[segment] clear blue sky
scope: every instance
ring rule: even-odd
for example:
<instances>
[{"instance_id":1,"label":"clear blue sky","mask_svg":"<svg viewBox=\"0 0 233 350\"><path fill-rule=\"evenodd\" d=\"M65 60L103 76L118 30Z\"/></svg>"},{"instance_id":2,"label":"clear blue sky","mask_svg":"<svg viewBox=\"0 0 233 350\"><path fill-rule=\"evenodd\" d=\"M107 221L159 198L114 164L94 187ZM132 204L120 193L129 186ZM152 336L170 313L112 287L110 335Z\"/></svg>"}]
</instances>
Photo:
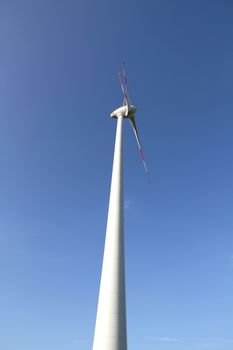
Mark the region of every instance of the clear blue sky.
<instances>
[{"instance_id":1,"label":"clear blue sky","mask_svg":"<svg viewBox=\"0 0 233 350\"><path fill-rule=\"evenodd\" d=\"M0 0L0 350L91 350L95 320L106 222L116 122L108 116L123 101L117 75L122 59L127 61L129 87L132 100L138 107L137 122L151 178L151 185L146 181L134 137L129 125L125 122L125 214L128 338L129 350L233 350L233 138L233 3L229 0L208 0L101 1Z\"/></svg>"}]
</instances>

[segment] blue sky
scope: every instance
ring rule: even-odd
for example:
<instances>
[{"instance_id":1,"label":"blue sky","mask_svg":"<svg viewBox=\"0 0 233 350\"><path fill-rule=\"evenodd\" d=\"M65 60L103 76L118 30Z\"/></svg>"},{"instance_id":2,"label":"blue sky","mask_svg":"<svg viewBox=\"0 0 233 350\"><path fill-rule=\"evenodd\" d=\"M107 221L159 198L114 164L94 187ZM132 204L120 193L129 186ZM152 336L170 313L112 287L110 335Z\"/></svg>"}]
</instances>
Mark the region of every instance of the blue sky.
<instances>
[{"instance_id":1,"label":"blue sky","mask_svg":"<svg viewBox=\"0 0 233 350\"><path fill-rule=\"evenodd\" d=\"M91 350L94 328L104 241L116 122L108 116L123 101L117 75L122 60L126 60L130 95L138 109L137 122L151 178L151 184L146 181L133 133L126 121L124 131L125 219L128 338L129 349L166 350L233 350L233 344L233 214L233 167L232 163L233 141L233 46L233 3L228 0L198 1L171 0L157 1L82 1L25 1L0 0L0 7L0 240L0 349L5 350Z\"/></svg>"}]
</instances>

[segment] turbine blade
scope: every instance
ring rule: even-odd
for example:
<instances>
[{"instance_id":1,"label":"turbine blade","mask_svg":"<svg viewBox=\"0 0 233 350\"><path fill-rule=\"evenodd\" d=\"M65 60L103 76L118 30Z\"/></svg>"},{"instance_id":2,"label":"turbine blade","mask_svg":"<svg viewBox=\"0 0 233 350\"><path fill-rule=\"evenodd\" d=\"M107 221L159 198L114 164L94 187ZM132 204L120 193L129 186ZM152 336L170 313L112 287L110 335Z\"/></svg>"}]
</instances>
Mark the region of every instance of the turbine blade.
<instances>
[{"instance_id":1,"label":"turbine blade","mask_svg":"<svg viewBox=\"0 0 233 350\"><path fill-rule=\"evenodd\" d=\"M122 91L124 96L123 103L124 106L127 106L126 115L126 116L128 115L128 111L130 106L128 102L126 91L122 81L122 76L120 72L119 71L118 75Z\"/></svg>"},{"instance_id":2,"label":"turbine blade","mask_svg":"<svg viewBox=\"0 0 233 350\"><path fill-rule=\"evenodd\" d=\"M124 81L125 87L126 93L128 89L127 83L126 70L125 66L125 62L123 62L122 65L122 69Z\"/></svg>"},{"instance_id":3,"label":"turbine blade","mask_svg":"<svg viewBox=\"0 0 233 350\"><path fill-rule=\"evenodd\" d=\"M123 79L124 85L125 97L127 101L129 107L130 105L131 107L131 103L128 92L128 86L126 73L125 62L122 62L122 69Z\"/></svg>"},{"instance_id":4,"label":"turbine blade","mask_svg":"<svg viewBox=\"0 0 233 350\"><path fill-rule=\"evenodd\" d=\"M125 90L123 85L121 73L119 71L118 75L121 87L124 97L125 95Z\"/></svg>"},{"instance_id":5,"label":"turbine blade","mask_svg":"<svg viewBox=\"0 0 233 350\"><path fill-rule=\"evenodd\" d=\"M139 136L136 125L135 118L134 116L128 118L133 129L135 135L139 150L142 160L145 172L147 173L145 174L148 174L148 170L146 164L143 152L140 141Z\"/></svg>"}]
</instances>

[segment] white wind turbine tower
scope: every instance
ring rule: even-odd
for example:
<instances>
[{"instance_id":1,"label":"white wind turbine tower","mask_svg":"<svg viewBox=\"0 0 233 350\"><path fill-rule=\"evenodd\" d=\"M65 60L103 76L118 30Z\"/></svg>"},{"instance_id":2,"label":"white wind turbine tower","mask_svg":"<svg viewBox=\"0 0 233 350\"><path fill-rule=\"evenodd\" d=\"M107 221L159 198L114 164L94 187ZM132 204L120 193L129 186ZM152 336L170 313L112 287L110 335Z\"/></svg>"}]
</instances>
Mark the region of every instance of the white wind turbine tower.
<instances>
[{"instance_id":1,"label":"white wind turbine tower","mask_svg":"<svg viewBox=\"0 0 233 350\"><path fill-rule=\"evenodd\" d=\"M93 345L93 350L127 350L126 310L125 289L124 243L124 229L123 206L123 173L122 154L123 150L122 141L122 128L124 119L129 119L131 125L135 134L137 142L146 173L147 170L135 122L135 116L136 108L131 104L128 93L127 82L124 64L122 70L123 76L119 72L119 77L124 98L122 106L111 113L112 117L117 119L117 125L113 166L108 215L104 253L98 305L95 329Z\"/></svg>"}]
</instances>

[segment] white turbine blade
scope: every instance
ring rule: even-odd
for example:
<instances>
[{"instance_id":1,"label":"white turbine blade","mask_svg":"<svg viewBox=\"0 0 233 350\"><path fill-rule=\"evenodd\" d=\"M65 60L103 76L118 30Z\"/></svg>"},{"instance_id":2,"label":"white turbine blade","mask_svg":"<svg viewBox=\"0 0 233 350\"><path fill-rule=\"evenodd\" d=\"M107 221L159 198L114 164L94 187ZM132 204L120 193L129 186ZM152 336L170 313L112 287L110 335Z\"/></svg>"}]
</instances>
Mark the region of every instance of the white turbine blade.
<instances>
[{"instance_id":1,"label":"white turbine blade","mask_svg":"<svg viewBox=\"0 0 233 350\"><path fill-rule=\"evenodd\" d=\"M125 90L123 85L121 73L119 71L118 75L121 87L124 97L125 95Z\"/></svg>"},{"instance_id":2,"label":"white turbine blade","mask_svg":"<svg viewBox=\"0 0 233 350\"><path fill-rule=\"evenodd\" d=\"M138 146L139 150L142 160L144 167L146 173L148 173L148 171L145 160L141 145L137 129L136 125L135 118L134 116L130 117L129 116L129 120L134 132Z\"/></svg>"},{"instance_id":3,"label":"white turbine blade","mask_svg":"<svg viewBox=\"0 0 233 350\"><path fill-rule=\"evenodd\" d=\"M122 66L123 77L124 79L125 91L128 92L128 87L126 73L125 64L123 61Z\"/></svg>"},{"instance_id":4,"label":"white turbine blade","mask_svg":"<svg viewBox=\"0 0 233 350\"><path fill-rule=\"evenodd\" d=\"M130 107L128 100L125 86L123 84L122 80L122 76L120 72L119 71L118 75L121 87L124 97L123 101L123 105L127 107L126 110L126 111L125 115L128 116L128 112Z\"/></svg>"},{"instance_id":5,"label":"white turbine blade","mask_svg":"<svg viewBox=\"0 0 233 350\"><path fill-rule=\"evenodd\" d=\"M122 63L122 68L124 83L124 87L125 95L128 105L131 106L131 103L128 92L128 86L126 73L125 62Z\"/></svg>"}]
</instances>

